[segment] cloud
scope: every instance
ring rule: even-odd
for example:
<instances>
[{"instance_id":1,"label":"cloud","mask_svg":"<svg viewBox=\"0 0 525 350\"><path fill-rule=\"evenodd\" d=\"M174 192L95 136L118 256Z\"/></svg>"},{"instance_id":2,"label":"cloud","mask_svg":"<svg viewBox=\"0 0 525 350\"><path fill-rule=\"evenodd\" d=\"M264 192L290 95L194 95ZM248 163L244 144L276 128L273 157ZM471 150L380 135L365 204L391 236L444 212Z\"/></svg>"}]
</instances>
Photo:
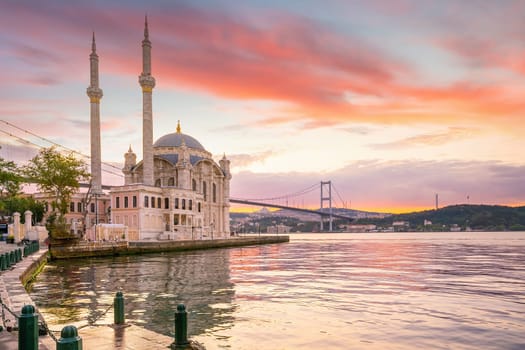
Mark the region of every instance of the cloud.
<instances>
[{"instance_id":1,"label":"cloud","mask_svg":"<svg viewBox=\"0 0 525 350\"><path fill-rule=\"evenodd\" d=\"M268 158L276 154L276 152L270 150L270 151L248 154L236 154L228 155L228 159L231 161L233 169L240 168L244 168L252 164L262 162Z\"/></svg>"},{"instance_id":2,"label":"cloud","mask_svg":"<svg viewBox=\"0 0 525 350\"><path fill-rule=\"evenodd\" d=\"M44 49L33 46L17 43L12 42L10 45L12 49L14 55L20 60L32 65L39 67L51 65L55 65L64 63L64 58L51 50L47 49L48 50Z\"/></svg>"},{"instance_id":3,"label":"cloud","mask_svg":"<svg viewBox=\"0 0 525 350\"><path fill-rule=\"evenodd\" d=\"M382 46L356 31L345 31L338 26L285 10L258 10L256 17L252 11L231 11L223 9L201 7L189 2L178 2L161 6L150 14L150 34L153 45L153 73L158 79L158 88L180 88L205 92L224 99L246 101L268 101L279 105L279 109L264 114L252 123L256 125L295 123L306 129L356 122L377 123L425 123L446 122L460 119L490 123L499 128L512 124L525 113L525 103L521 97L522 83L514 85L508 83L508 78L498 76L496 84L489 73L477 73L474 77L461 74L438 86L423 80L416 69L419 61L397 54L387 45ZM133 6L119 7L115 4L104 7L84 5L79 8L52 2L46 5L17 3L9 3L2 18L6 26L14 29L22 44L9 42L5 50L33 64L40 62L53 65L52 71L58 76L65 73L76 77L86 69L92 28L96 29L102 76L135 76L140 69L139 43L143 22L142 10ZM454 4L438 7L432 17L425 16L431 7L427 3L374 1L369 8L385 16L394 13L411 20L399 27L411 30L417 45L436 46L478 62L482 66L502 66L525 73L525 60L521 46L513 46L522 31L516 13L523 6L501 6L509 20L504 20L498 32L510 40L500 40L501 36L486 34L487 17L481 9L466 11L466 6ZM59 79L50 75L33 77L26 82L38 84L59 84ZM70 64L70 59L85 59L85 65ZM447 62L436 62L436 69L446 69ZM493 9L501 7L484 3L485 7ZM421 34L412 32L418 26L422 27ZM468 24L462 23L462 16L468 16Z\"/></svg>"},{"instance_id":4,"label":"cloud","mask_svg":"<svg viewBox=\"0 0 525 350\"><path fill-rule=\"evenodd\" d=\"M373 144L369 145L369 147L377 150L388 149L396 149L407 148L417 146L435 146L467 139L479 133L478 129L458 127L449 127L447 131L443 132L431 133L417 135L403 139L387 143Z\"/></svg>"},{"instance_id":5,"label":"cloud","mask_svg":"<svg viewBox=\"0 0 525 350\"><path fill-rule=\"evenodd\" d=\"M336 205L340 207L344 201L355 209L397 211L401 209L428 209L434 207L435 193L439 194L441 206L463 203L467 202L468 195L472 204L477 203L482 204L525 205L525 165L511 165L496 161L488 162L446 161L393 161L389 162L372 160L352 163L338 170L320 175L315 173L291 173L269 174L242 172L235 175L232 180L231 193L232 198L264 198L280 196L297 192L321 181L331 180L334 187L333 198ZM319 190L318 188L304 196L289 196L286 200L290 203L312 207L319 207Z\"/></svg>"},{"instance_id":6,"label":"cloud","mask_svg":"<svg viewBox=\"0 0 525 350\"><path fill-rule=\"evenodd\" d=\"M353 126L355 127L342 128L340 129L351 134L363 135L367 135L371 134L374 130L373 128L365 126Z\"/></svg>"}]
</instances>

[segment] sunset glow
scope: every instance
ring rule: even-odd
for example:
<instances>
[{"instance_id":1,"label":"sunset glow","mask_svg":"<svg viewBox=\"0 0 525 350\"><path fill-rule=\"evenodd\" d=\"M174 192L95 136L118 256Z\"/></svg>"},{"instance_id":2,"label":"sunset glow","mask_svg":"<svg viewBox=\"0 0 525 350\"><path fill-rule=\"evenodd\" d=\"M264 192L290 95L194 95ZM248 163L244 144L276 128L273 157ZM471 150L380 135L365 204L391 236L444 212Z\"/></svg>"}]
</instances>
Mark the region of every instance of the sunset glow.
<instances>
[{"instance_id":1,"label":"sunset glow","mask_svg":"<svg viewBox=\"0 0 525 350\"><path fill-rule=\"evenodd\" d=\"M400 0L293 2L197 0L199 1L156 1L146 2L124 1L73 3L61 1L36 1L4 2L1 13L0 60L4 75L0 88L0 119L74 150L89 154L89 100L85 93L89 82L89 58L91 37L94 30L100 63L102 146L102 159L117 166L110 171L118 174L130 144L141 160L142 97L137 77L141 72L141 42L144 16L147 12L152 43L153 73L157 81L153 96L154 140L175 130L179 119L184 132L196 138L219 159L224 153L232 162L231 196L235 198L263 198L293 193L321 181L332 180L341 198L334 204L355 209L396 213L435 208L435 194L439 194L440 206L469 203L480 204L525 205L525 34L523 1L432 1ZM20 141L20 137L39 145L50 146L32 135L1 122L0 157L22 163L35 155L33 145ZM288 198L298 206L319 208L319 191L300 198ZM104 172L104 183L121 184L123 178Z\"/></svg>"}]
</instances>

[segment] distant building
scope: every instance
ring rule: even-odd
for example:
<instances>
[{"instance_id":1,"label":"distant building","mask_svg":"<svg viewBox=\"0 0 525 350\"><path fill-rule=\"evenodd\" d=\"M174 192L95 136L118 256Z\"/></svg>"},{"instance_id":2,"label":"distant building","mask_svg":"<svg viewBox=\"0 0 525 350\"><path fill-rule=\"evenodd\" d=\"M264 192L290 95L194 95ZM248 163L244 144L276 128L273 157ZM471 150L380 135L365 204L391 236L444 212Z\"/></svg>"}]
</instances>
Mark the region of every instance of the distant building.
<instances>
[{"instance_id":1,"label":"distant building","mask_svg":"<svg viewBox=\"0 0 525 350\"><path fill-rule=\"evenodd\" d=\"M392 225L394 230L397 231L404 231L408 229L410 225L408 221L394 221Z\"/></svg>"},{"instance_id":2,"label":"distant building","mask_svg":"<svg viewBox=\"0 0 525 350\"><path fill-rule=\"evenodd\" d=\"M277 224L279 225L269 226L267 228L267 233L277 234L282 233L289 233L291 228L291 227L284 225Z\"/></svg>"},{"instance_id":3,"label":"distant building","mask_svg":"<svg viewBox=\"0 0 525 350\"><path fill-rule=\"evenodd\" d=\"M360 232L369 232L374 231L377 229L376 225L370 224L364 224L360 225L356 224L352 224L350 225L342 225L345 232L359 233Z\"/></svg>"},{"instance_id":4,"label":"distant building","mask_svg":"<svg viewBox=\"0 0 525 350\"><path fill-rule=\"evenodd\" d=\"M423 226L428 226L432 225L432 221L425 219L423 224L425 225Z\"/></svg>"},{"instance_id":5,"label":"distant building","mask_svg":"<svg viewBox=\"0 0 525 350\"><path fill-rule=\"evenodd\" d=\"M453 232L459 232L461 231L461 227L456 224L452 224L450 228L450 231Z\"/></svg>"}]
</instances>

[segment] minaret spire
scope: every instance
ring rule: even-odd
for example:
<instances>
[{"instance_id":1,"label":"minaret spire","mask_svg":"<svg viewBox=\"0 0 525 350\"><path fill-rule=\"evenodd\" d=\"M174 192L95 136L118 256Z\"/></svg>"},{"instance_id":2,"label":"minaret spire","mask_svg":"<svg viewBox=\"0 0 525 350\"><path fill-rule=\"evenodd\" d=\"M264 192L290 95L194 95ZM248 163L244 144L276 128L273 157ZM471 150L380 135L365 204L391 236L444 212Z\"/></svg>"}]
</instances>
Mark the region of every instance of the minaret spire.
<instances>
[{"instance_id":1,"label":"minaret spire","mask_svg":"<svg viewBox=\"0 0 525 350\"><path fill-rule=\"evenodd\" d=\"M100 120L100 100L103 96L103 92L99 87L99 63L98 56L96 52L95 35L93 31L90 59L90 84L86 91L88 96L90 99L90 131L91 153L91 166L92 190L94 194L98 194L102 193L101 166L101 153Z\"/></svg>"},{"instance_id":2,"label":"minaret spire","mask_svg":"<svg viewBox=\"0 0 525 350\"><path fill-rule=\"evenodd\" d=\"M153 132L152 109L152 92L155 85L155 80L151 73L151 43L149 39L149 34L147 16L145 18L144 37L142 44L143 71L139 77L139 84L141 85L143 94L143 183L146 185L153 186L154 182L153 159Z\"/></svg>"},{"instance_id":3,"label":"minaret spire","mask_svg":"<svg viewBox=\"0 0 525 350\"><path fill-rule=\"evenodd\" d=\"M96 49L95 36L95 32L93 32L92 41L92 54L96 54Z\"/></svg>"},{"instance_id":4,"label":"minaret spire","mask_svg":"<svg viewBox=\"0 0 525 350\"><path fill-rule=\"evenodd\" d=\"M145 21L144 36L145 40L149 40L149 34L148 27L147 14L145 17Z\"/></svg>"}]
</instances>

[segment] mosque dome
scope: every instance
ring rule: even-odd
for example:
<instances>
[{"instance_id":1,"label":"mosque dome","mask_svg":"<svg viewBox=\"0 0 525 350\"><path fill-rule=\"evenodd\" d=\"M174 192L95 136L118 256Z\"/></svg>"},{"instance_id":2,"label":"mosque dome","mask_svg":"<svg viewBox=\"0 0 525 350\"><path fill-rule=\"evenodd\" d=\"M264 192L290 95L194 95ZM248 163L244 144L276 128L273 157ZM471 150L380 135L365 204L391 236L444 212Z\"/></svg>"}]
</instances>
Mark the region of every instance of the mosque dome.
<instances>
[{"instance_id":1,"label":"mosque dome","mask_svg":"<svg viewBox=\"0 0 525 350\"><path fill-rule=\"evenodd\" d=\"M177 131L173 133L167 134L159 138L153 145L155 148L160 147L182 147L182 140L184 140L185 145L189 148L205 151L204 147L202 146L200 142L191 136L181 133L180 128L180 124L177 125Z\"/></svg>"}]
</instances>

